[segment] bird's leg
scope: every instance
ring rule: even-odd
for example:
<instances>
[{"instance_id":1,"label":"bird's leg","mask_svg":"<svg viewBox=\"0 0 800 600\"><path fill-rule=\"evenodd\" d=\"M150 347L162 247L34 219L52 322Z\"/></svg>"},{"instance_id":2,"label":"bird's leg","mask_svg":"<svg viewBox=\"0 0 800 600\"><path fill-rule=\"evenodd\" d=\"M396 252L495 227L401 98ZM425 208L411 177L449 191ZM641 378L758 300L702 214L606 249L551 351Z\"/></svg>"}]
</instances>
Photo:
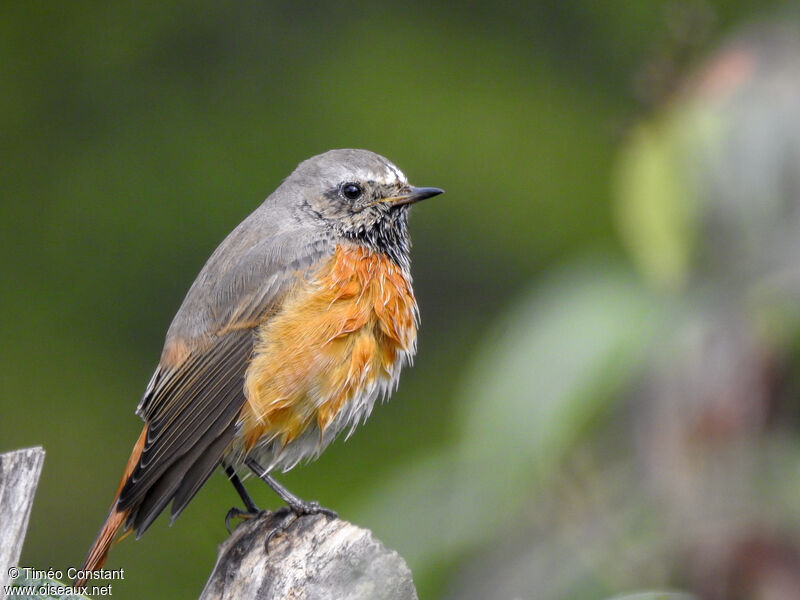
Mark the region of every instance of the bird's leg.
<instances>
[{"instance_id":1,"label":"bird's leg","mask_svg":"<svg viewBox=\"0 0 800 600\"><path fill-rule=\"evenodd\" d=\"M226 515L225 520L226 529L231 533L230 522L231 518L250 518L260 513L260 510L255 503L247 491L241 480L233 467L229 465L225 465L224 470L235 489L240 496L245 506L245 511L233 506Z\"/></svg>"},{"instance_id":2,"label":"bird's leg","mask_svg":"<svg viewBox=\"0 0 800 600\"><path fill-rule=\"evenodd\" d=\"M258 513L260 510L251 497L233 467L229 465L225 465L224 469L229 479L242 500L248 513Z\"/></svg>"},{"instance_id":3,"label":"bird's leg","mask_svg":"<svg viewBox=\"0 0 800 600\"><path fill-rule=\"evenodd\" d=\"M313 501L304 501L293 494L286 488L278 482L262 467L253 458L246 458L245 463L257 476L271 487L275 492L291 509L293 513L298 516L316 514L324 514L334 518L338 517L337 513L330 509L323 507L318 503Z\"/></svg>"}]
</instances>

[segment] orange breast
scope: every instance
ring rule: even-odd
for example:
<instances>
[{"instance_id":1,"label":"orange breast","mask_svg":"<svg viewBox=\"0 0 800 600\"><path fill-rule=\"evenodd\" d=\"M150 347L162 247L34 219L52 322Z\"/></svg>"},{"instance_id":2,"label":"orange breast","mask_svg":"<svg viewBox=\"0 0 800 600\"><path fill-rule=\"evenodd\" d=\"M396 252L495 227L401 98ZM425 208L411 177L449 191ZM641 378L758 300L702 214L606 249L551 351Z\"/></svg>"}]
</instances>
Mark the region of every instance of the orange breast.
<instances>
[{"instance_id":1,"label":"orange breast","mask_svg":"<svg viewBox=\"0 0 800 600\"><path fill-rule=\"evenodd\" d=\"M272 440L284 447L312 426L322 434L348 402L358 401L359 395L380 385L394 381L404 360L413 354L416 340L416 305L410 283L399 267L385 256L357 245L338 246L332 258L310 280L299 282L277 314L260 326L253 358L246 374L245 387L247 402L241 416L243 450L248 451L259 443Z\"/></svg>"}]
</instances>

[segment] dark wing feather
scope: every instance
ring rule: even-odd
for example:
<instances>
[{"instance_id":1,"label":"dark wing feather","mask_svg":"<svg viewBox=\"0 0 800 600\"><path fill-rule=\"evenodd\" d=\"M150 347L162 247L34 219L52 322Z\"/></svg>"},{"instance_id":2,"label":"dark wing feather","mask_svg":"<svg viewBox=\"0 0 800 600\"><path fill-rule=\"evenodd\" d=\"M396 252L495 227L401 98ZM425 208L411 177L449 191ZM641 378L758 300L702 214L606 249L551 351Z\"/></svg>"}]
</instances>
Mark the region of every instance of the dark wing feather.
<instances>
[{"instance_id":1,"label":"dark wing feather","mask_svg":"<svg viewBox=\"0 0 800 600\"><path fill-rule=\"evenodd\" d=\"M183 476L205 449L227 429L233 426L244 402L243 380L252 346L252 331L247 330L226 335L204 357L205 370L182 378L182 385L169 388L170 399L162 404L162 410L149 421L148 433L140 460L120 493L118 506L122 511L141 503L157 506L154 517L166 506L182 482ZM144 532L150 520L142 526L137 526L137 533ZM137 515L134 521L140 523L147 517Z\"/></svg>"},{"instance_id":2,"label":"dark wing feather","mask_svg":"<svg viewBox=\"0 0 800 600\"><path fill-rule=\"evenodd\" d=\"M298 278L307 274L334 249L328 241L309 231L293 231L271 236L246 219L217 249L198 276L169 329L162 359L137 410L148 424L147 436L140 459L121 491L116 505L118 510L131 510L127 522L140 536L172 500L172 519L179 514L212 472L233 440L237 418L245 401L243 384L254 341L254 329L277 310L281 299Z\"/></svg>"},{"instance_id":3,"label":"dark wing feather","mask_svg":"<svg viewBox=\"0 0 800 600\"><path fill-rule=\"evenodd\" d=\"M182 479L180 487L176 491L170 514L170 525L176 519L200 488L211 475L220 462L220 457L233 440L235 432L235 423L224 430L221 435L211 442L193 463Z\"/></svg>"}]
</instances>

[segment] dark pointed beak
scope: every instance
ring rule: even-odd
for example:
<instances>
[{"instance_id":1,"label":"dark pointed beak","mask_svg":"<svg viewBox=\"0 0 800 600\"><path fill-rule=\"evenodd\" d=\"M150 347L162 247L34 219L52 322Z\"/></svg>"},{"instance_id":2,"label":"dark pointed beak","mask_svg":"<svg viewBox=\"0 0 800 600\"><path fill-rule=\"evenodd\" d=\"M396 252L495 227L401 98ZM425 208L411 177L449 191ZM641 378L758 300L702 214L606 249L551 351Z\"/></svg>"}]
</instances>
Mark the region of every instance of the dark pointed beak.
<instances>
[{"instance_id":1,"label":"dark pointed beak","mask_svg":"<svg viewBox=\"0 0 800 600\"><path fill-rule=\"evenodd\" d=\"M401 196L386 199L387 202L394 206L412 204L444 193L443 189L432 187L419 187L409 186Z\"/></svg>"}]
</instances>

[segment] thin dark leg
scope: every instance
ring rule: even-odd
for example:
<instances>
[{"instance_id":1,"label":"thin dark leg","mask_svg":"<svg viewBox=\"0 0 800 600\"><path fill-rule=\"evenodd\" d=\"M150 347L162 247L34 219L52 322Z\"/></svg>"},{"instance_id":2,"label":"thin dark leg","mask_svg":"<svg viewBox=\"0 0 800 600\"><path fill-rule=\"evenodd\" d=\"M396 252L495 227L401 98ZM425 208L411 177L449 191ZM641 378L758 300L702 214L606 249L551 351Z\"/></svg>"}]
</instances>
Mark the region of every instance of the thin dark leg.
<instances>
[{"instance_id":1,"label":"thin dark leg","mask_svg":"<svg viewBox=\"0 0 800 600\"><path fill-rule=\"evenodd\" d=\"M316 514L320 513L325 514L334 518L338 516L334 511L321 506L316 502L304 501L293 494L286 488L278 482L262 467L253 458L246 458L245 463L254 473L257 476L270 486L275 492L292 510L298 516L309 514Z\"/></svg>"},{"instance_id":2,"label":"thin dark leg","mask_svg":"<svg viewBox=\"0 0 800 600\"><path fill-rule=\"evenodd\" d=\"M250 496L234 469L229 465L225 465L224 469L229 479L244 503L246 511L243 511L236 507L232 507L225 516L225 526L228 532L231 533L230 521L234 518L241 518L246 519L257 515L260 511Z\"/></svg>"},{"instance_id":3,"label":"thin dark leg","mask_svg":"<svg viewBox=\"0 0 800 600\"><path fill-rule=\"evenodd\" d=\"M229 479L242 500L248 513L258 513L259 509L244 486L233 467L225 464L224 469Z\"/></svg>"}]
</instances>

